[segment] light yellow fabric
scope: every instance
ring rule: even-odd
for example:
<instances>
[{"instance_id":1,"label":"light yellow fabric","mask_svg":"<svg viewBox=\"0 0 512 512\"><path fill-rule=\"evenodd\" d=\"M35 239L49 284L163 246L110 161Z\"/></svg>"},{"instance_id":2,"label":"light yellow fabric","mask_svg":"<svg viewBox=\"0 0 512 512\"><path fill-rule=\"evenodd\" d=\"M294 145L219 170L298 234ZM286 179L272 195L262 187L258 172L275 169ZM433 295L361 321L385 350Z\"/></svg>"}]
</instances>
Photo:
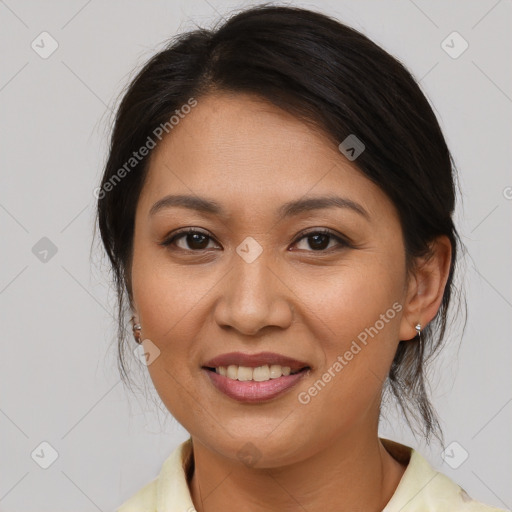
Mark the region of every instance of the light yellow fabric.
<instances>
[{"instance_id":1,"label":"light yellow fabric","mask_svg":"<svg viewBox=\"0 0 512 512\"><path fill-rule=\"evenodd\" d=\"M485 505L470 498L462 488L442 473L435 471L426 460L414 449L386 439L380 439L385 447L396 459L404 462L407 467L394 494L382 512L504 512L504 510ZM195 512L187 482L187 471L192 460L192 443L190 438L178 446L164 462L159 476L141 489L118 508L115 512Z\"/></svg>"}]
</instances>

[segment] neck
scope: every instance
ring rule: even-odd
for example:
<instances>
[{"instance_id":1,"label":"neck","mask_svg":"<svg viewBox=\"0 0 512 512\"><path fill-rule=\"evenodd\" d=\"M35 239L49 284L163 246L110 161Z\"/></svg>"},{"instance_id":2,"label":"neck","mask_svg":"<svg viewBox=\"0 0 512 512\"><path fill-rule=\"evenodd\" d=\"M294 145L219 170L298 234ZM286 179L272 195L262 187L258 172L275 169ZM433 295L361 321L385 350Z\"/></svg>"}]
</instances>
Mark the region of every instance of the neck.
<instances>
[{"instance_id":1,"label":"neck","mask_svg":"<svg viewBox=\"0 0 512 512\"><path fill-rule=\"evenodd\" d=\"M222 511L227 512L249 509L255 512L274 510L307 510L311 512L333 510L340 512L358 510L381 511L392 497L405 470L405 466L394 459L383 446L376 432L368 433L357 431L326 444L325 448L305 459L286 466L267 468L251 468L213 452L193 437L195 471L189 485L195 507L198 512Z\"/></svg>"}]
</instances>

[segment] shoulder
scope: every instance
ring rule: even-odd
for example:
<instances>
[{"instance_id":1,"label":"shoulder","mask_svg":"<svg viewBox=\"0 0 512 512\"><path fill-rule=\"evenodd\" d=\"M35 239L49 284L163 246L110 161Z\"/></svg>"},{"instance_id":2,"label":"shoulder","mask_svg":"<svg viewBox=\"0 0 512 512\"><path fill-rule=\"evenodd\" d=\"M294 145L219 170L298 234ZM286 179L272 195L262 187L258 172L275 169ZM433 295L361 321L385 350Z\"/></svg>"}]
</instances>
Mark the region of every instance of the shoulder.
<instances>
[{"instance_id":1,"label":"shoulder","mask_svg":"<svg viewBox=\"0 0 512 512\"><path fill-rule=\"evenodd\" d=\"M156 512L157 494L157 488L158 478L156 478L141 489L134 495L127 500L119 507L114 512Z\"/></svg>"},{"instance_id":2,"label":"shoulder","mask_svg":"<svg viewBox=\"0 0 512 512\"><path fill-rule=\"evenodd\" d=\"M441 512L492 512L506 512L506 510L485 504L474 499L459 485L441 472L435 472L435 477L436 483L433 490L437 496L437 508L434 510Z\"/></svg>"},{"instance_id":3,"label":"shoulder","mask_svg":"<svg viewBox=\"0 0 512 512\"><path fill-rule=\"evenodd\" d=\"M385 447L395 458L404 460L407 451L409 460L405 471L393 496L382 512L500 512L505 512L505 510L484 504L474 499L459 485L444 474L434 469L430 464L420 453L413 449L389 440L382 440Z\"/></svg>"},{"instance_id":4,"label":"shoulder","mask_svg":"<svg viewBox=\"0 0 512 512\"><path fill-rule=\"evenodd\" d=\"M156 512L162 510L193 510L193 503L189 492L187 480L193 461L191 438L177 446L164 462L158 476L142 488L117 508L114 512Z\"/></svg>"}]
</instances>

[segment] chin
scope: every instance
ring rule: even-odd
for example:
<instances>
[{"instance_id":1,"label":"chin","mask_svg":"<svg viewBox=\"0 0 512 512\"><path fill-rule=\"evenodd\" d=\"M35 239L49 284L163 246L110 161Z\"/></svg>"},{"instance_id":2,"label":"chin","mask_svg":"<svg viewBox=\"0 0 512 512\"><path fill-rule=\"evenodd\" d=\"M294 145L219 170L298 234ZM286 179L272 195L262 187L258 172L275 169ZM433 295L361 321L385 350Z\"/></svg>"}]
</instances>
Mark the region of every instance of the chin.
<instances>
[{"instance_id":1,"label":"chin","mask_svg":"<svg viewBox=\"0 0 512 512\"><path fill-rule=\"evenodd\" d=\"M239 461L249 468L272 468L292 464L303 459L305 454L315 451L314 447L317 442L314 437L310 439L305 438L303 430L298 424L295 429L289 427L285 430L278 432L283 426L283 417L271 422L267 421L263 426L255 426L254 422L250 425L237 423L236 429L226 426L226 430L217 430L213 432L202 432L197 435L191 435L210 450L223 455L227 458Z\"/></svg>"}]
</instances>

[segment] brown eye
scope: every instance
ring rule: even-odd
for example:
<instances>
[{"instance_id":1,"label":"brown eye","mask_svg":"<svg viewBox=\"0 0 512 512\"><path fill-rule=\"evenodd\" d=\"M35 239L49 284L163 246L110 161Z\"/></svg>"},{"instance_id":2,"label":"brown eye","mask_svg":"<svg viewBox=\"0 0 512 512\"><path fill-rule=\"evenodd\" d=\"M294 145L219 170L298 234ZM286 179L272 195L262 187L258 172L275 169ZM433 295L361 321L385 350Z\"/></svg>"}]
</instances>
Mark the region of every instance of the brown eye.
<instances>
[{"instance_id":1,"label":"brown eye","mask_svg":"<svg viewBox=\"0 0 512 512\"><path fill-rule=\"evenodd\" d=\"M188 247L188 248L201 250L206 248L208 244L208 236L201 233L188 233L177 238L178 240L184 238Z\"/></svg>"},{"instance_id":2,"label":"brown eye","mask_svg":"<svg viewBox=\"0 0 512 512\"><path fill-rule=\"evenodd\" d=\"M307 247L304 249L315 252L322 252L333 247L328 245L333 241L335 242L334 247L338 246L338 248L350 245L345 240L331 231L326 229L321 230L311 231L307 233L302 233L295 243L296 244L302 240L307 240Z\"/></svg>"},{"instance_id":3,"label":"brown eye","mask_svg":"<svg viewBox=\"0 0 512 512\"><path fill-rule=\"evenodd\" d=\"M180 249L194 251L200 251L208 248L208 243L213 239L204 232L193 229L187 229L187 230L179 232L168 238L161 243L162 246L168 247L174 245ZM182 241L180 246L177 241Z\"/></svg>"}]
</instances>

